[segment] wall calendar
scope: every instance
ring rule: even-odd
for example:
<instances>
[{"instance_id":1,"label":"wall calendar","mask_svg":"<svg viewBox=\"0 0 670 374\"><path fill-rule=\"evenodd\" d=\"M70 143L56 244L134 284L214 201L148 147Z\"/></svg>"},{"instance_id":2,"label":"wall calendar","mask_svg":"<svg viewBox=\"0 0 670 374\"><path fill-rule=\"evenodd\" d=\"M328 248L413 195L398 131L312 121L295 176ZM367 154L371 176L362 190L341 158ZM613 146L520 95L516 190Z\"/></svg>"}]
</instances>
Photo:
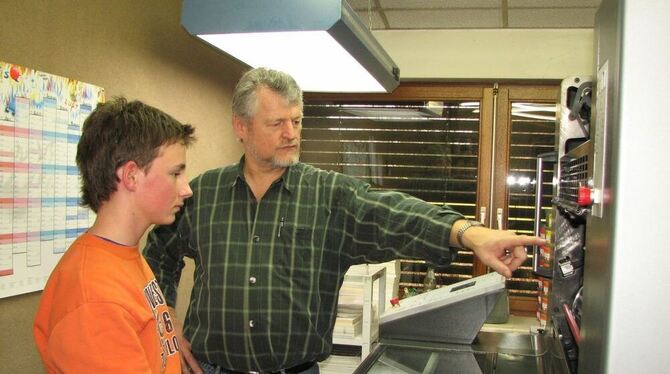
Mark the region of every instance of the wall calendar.
<instances>
[{"instance_id":1,"label":"wall calendar","mask_svg":"<svg viewBox=\"0 0 670 374\"><path fill-rule=\"evenodd\" d=\"M43 289L51 272L64 252L79 234L88 229L94 220L94 213L88 209L80 206L80 178L75 161L76 150L83 122L99 102L104 102L104 89L93 85L8 63L0 62L0 298L36 291Z\"/></svg>"}]
</instances>

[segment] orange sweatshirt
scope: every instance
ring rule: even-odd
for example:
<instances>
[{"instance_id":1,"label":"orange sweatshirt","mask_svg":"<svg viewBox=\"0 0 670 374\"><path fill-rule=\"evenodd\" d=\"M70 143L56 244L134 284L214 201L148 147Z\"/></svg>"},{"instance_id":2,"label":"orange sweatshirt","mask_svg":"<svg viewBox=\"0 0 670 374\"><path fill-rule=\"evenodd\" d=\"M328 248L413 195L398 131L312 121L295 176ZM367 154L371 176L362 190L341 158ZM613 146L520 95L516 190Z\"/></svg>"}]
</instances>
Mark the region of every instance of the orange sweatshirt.
<instances>
[{"instance_id":1,"label":"orange sweatshirt","mask_svg":"<svg viewBox=\"0 0 670 374\"><path fill-rule=\"evenodd\" d=\"M136 247L129 247L115 244L85 232L74 242L63 256L49 278L41 299L33 329L34 336L41 357L49 373L180 373L180 360L173 324L163 296L152 272Z\"/></svg>"}]
</instances>

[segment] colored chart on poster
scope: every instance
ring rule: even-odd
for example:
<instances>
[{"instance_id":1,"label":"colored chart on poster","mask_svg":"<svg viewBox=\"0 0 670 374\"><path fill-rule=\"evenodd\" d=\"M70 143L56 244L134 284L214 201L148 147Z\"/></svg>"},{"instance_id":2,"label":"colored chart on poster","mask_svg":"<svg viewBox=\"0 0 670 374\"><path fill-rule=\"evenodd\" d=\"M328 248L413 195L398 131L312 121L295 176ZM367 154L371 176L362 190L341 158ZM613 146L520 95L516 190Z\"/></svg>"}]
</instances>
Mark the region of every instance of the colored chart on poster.
<instances>
[{"instance_id":1,"label":"colored chart on poster","mask_svg":"<svg viewBox=\"0 0 670 374\"><path fill-rule=\"evenodd\" d=\"M8 63L0 62L0 298L42 290L51 272L62 255L77 236L88 228L94 219L94 213L88 209L80 206L80 179L75 160L76 150L83 122L99 102L104 102L104 90L97 86Z\"/></svg>"}]
</instances>

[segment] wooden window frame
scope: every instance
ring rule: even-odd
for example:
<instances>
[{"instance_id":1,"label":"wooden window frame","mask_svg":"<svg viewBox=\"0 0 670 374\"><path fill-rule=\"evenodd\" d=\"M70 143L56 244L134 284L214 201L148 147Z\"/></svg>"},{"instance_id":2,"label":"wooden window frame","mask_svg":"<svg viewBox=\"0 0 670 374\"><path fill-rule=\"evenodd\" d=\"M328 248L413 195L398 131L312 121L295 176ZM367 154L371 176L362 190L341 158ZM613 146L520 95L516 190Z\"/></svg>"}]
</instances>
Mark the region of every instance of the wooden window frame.
<instances>
[{"instance_id":1,"label":"wooden window frame","mask_svg":"<svg viewBox=\"0 0 670 374\"><path fill-rule=\"evenodd\" d=\"M496 228L494 211L499 207L503 208L505 218L509 216L506 179L509 168L509 149L511 142L511 113L510 106L513 101L528 101L542 103L556 103L559 97L560 80L546 80L533 82L506 82L497 84L493 82L404 82L391 93L348 94L336 93L305 93L305 101L424 101L471 100L481 102L480 110L479 151L476 212L485 206L487 213L484 222L487 227ZM537 300L530 297L510 296L510 311L516 315L534 315L537 308ZM473 276L483 275L489 270L476 256L473 262ZM505 170L505 173L492 173L495 162L496 170Z\"/></svg>"}]
</instances>

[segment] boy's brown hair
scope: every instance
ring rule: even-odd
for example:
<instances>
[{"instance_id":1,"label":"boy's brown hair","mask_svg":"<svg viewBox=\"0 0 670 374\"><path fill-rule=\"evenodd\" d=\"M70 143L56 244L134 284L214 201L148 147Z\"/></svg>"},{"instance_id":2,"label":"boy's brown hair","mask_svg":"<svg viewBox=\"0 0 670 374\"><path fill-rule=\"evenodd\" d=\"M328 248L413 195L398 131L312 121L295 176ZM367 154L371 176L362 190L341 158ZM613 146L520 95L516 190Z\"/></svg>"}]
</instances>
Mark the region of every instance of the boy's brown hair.
<instances>
[{"instance_id":1,"label":"boy's brown hair","mask_svg":"<svg viewBox=\"0 0 670 374\"><path fill-rule=\"evenodd\" d=\"M158 155L160 147L177 143L187 146L195 141L194 128L190 125L181 123L162 111L139 101L128 102L124 97L117 97L106 103L99 104L84 122L81 137L77 146L76 162L82 176L82 205L90 207L96 213L104 201L107 201L116 190L118 181L116 170L128 161L134 161L145 172L149 170L152 162Z\"/></svg>"}]
</instances>

